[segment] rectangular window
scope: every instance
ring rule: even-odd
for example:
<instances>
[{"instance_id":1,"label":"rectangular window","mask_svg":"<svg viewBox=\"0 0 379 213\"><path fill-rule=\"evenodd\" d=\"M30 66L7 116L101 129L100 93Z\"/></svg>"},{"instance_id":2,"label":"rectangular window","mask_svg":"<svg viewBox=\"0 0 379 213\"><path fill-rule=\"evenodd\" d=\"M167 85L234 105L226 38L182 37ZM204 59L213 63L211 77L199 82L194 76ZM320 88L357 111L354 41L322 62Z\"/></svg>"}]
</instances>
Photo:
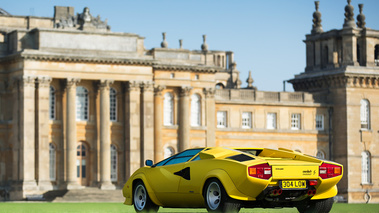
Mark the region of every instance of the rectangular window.
<instances>
[{"instance_id":1,"label":"rectangular window","mask_svg":"<svg viewBox=\"0 0 379 213\"><path fill-rule=\"evenodd\" d=\"M316 130L324 130L324 115L320 114L317 114L316 117Z\"/></svg>"},{"instance_id":2,"label":"rectangular window","mask_svg":"<svg viewBox=\"0 0 379 213\"><path fill-rule=\"evenodd\" d=\"M247 129L253 128L252 127L252 113L250 112L243 112L242 115L242 128Z\"/></svg>"},{"instance_id":3,"label":"rectangular window","mask_svg":"<svg viewBox=\"0 0 379 213\"><path fill-rule=\"evenodd\" d=\"M267 113L267 120L266 118L267 129L276 129L276 122L277 118L276 120L277 114L275 113Z\"/></svg>"},{"instance_id":4,"label":"rectangular window","mask_svg":"<svg viewBox=\"0 0 379 213\"><path fill-rule=\"evenodd\" d=\"M300 129L301 121L301 114L292 114L291 117L291 129L294 130L298 130Z\"/></svg>"},{"instance_id":5,"label":"rectangular window","mask_svg":"<svg viewBox=\"0 0 379 213\"><path fill-rule=\"evenodd\" d=\"M226 128L227 126L227 121L226 117L227 113L226 111L218 111L217 114L217 128Z\"/></svg>"}]
</instances>

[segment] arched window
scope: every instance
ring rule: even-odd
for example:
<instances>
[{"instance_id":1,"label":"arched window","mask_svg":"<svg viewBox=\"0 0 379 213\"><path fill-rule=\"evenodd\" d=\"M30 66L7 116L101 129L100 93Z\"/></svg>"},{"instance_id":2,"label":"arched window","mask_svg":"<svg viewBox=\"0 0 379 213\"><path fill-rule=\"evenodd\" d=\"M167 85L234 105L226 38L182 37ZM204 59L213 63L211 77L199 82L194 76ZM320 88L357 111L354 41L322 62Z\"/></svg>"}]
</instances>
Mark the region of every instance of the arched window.
<instances>
[{"instance_id":1,"label":"arched window","mask_svg":"<svg viewBox=\"0 0 379 213\"><path fill-rule=\"evenodd\" d=\"M88 119L89 109L89 105L88 90L85 88L81 86L78 86L76 89L76 120L83 121L87 121Z\"/></svg>"},{"instance_id":2,"label":"arched window","mask_svg":"<svg viewBox=\"0 0 379 213\"><path fill-rule=\"evenodd\" d=\"M55 90L53 86L50 86L49 99L49 118L50 120L54 120L56 119L55 114L56 99L55 96Z\"/></svg>"},{"instance_id":3,"label":"arched window","mask_svg":"<svg viewBox=\"0 0 379 213\"><path fill-rule=\"evenodd\" d=\"M375 63L376 64L374 65L379 66L379 45L375 45L375 50L374 55L375 59L374 57Z\"/></svg>"},{"instance_id":4,"label":"arched window","mask_svg":"<svg viewBox=\"0 0 379 213\"><path fill-rule=\"evenodd\" d=\"M201 115L201 107L200 96L197 94L193 94L191 97L191 126L200 126L201 124L200 113Z\"/></svg>"},{"instance_id":5,"label":"arched window","mask_svg":"<svg viewBox=\"0 0 379 213\"><path fill-rule=\"evenodd\" d=\"M165 93L164 98L164 125L166 126L170 126L174 124L173 119L173 95L170 93Z\"/></svg>"},{"instance_id":6,"label":"arched window","mask_svg":"<svg viewBox=\"0 0 379 213\"><path fill-rule=\"evenodd\" d=\"M117 107L116 90L114 88L110 88L110 121L117 121Z\"/></svg>"},{"instance_id":7,"label":"arched window","mask_svg":"<svg viewBox=\"0 0 379 213\"><path fill-rule=\"evenodd\" d=\"M216 89L224 89L224 85L221 83L217 83L216 85Z\"/></svg>"},{"instance_id":8,"label":"arched window","mask_svg":"<svg viewBox=\"0 0 379 213\"><path fill-rule=\"evenodd\" d=\"M360 108L360 112L361 128L364 129L370 129L370 104L368 100L366 99L362 99L360 102L361 106Z\"/></svg>"},{"instance_id":9,"label":"arched window","mask_svg":"<svg viewBox=\"0 0 379 213\"><path fill-rule=\"evenodd\" d=\"M323 151L319 150L320 151L317 151L316 157L320 159L325 159L325 153Z\"/></svg>"},{"instance_id":10,"label":"arched window","mask_svg":"<svg viewBox=\"0 0 379 213\"><path fill-rule=\"evenodd\" d=\"M116 182L117 180L117 149L115 145L111 144L110 150L111 152L111 180L112 182Z\"/></svg>"},{"instance_id":11,"label":"arched window","mask_svg":"<svg viewBox=\"0 0 379 213\"><path fill-rule=\"evenodd\" d=\"M166 147L164 150L164 159L168 158L169 157L170 157L175 154L175 150L171 147Z\"/></svg>"},{"instance_id":12,"label":"arched window","mask_svg":"<svg viewBox=\"0 0 379 213\"><path fill-rule=\"evenodd\" d=\"M49 176L51 181L55 181L56 179L56 150L54 144L50 143L49 143Z\"/></svg>"},{"instance_id":13,"label":"arched window","mask_svg":"<svg viewBox=\"0 0 379 213\"><path fill-rule=\"evenodd\" d=\"M371 157L369 152L368 151L364 151L361 153L362 159L362 167L361 174L362 182L363 184L367 184L371 183Z\"/></svg>"}]
</instances>

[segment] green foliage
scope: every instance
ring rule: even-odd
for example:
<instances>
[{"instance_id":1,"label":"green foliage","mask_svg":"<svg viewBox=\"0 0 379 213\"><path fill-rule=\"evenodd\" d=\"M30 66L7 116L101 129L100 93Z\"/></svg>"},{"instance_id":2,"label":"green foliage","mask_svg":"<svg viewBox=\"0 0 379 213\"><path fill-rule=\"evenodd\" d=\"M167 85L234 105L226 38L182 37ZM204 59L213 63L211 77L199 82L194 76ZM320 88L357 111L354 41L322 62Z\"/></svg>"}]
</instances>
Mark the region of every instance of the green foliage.
<instances>
[{"instance_id":1,"label":"green foliage","mask_svg":"<svg viewBox=\"0 0 379 213\"><path fill-rule=\"evenodd\" d=\"M121 212L126 213L135 213L133 206L127 206L120 203L59 203L37 202L2 202L0 205L0 212L5 213L117 213ZM379 208L379 204L352 204L336 203L333 207L331 213L351 213L360 212L371 213L378 212ZM297 212L296 208L270 209L265 209L258 208L254 209L241 209L240 213L295 213ZM159 213L168 213L172 212L179 213L183 212L200 213L207 213L206 209L180 209L164 208L160 208Z\"/></svg>"}]
</instances>

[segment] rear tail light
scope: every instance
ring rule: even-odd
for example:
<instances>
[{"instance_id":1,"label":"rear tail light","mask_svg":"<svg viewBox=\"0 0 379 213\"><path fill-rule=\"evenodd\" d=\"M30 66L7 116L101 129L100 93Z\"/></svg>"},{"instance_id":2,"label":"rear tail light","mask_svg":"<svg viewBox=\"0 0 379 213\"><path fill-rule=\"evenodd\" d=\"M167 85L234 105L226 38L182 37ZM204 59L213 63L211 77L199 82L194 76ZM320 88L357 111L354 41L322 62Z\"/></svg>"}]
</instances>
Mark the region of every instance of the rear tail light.
<instances>
[{"instance_id":1,"label":"rear tail light","mask_svg":"<svg viewBox=\"0 0 379 213\"><path fill-rule=\"evenodd\" d=\"M317 180L309 180L309 184L310 186L314 186L317 185L318 181L317 183Z\"/></svg>"},{"instance_id":2,"label":"rear tail light","mask_svg":"<svg viewBox=\"0 0 379 213\"><path fill-rule=\"evenodd\" d=\"M261 164L249 167L248 170L248 172L249 176L262 179L267 179L271 178L272 174L272 167L265 163L266 164Z\"/></svg>"},{"instance_id":3,"label":"rear tail light","mask_svg":"<svg viewBox=\"0 0 379 213\"><path fill-rule=\"evenodd\" d=\"M335 177L341 175L342 171L342 167L340 166L335 165L331 164L323 163L319 168L319 176L323 179L325 179Z\"/></svg>"}]
</instances>

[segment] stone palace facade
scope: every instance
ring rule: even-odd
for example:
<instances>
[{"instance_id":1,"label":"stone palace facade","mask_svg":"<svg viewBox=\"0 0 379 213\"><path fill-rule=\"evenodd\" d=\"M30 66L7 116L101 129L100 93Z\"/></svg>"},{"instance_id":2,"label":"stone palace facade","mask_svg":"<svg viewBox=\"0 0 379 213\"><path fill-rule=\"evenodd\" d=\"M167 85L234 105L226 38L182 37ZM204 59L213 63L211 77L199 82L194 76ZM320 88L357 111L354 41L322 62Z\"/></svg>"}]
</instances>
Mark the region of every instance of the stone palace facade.
<instances>
[{"instance_id":1,"label":"stone palace facade","mask_svg":"<svg viewBox=\"0 0 379 213\"><path fill-rule=\"evenodd\" d=\"M208 49L205 34L199 50L184 49L180 39L178 48L169 48L163 32L163 41L158 48L144 49L144 38L136 34L112 32L106 21L91 15L88 8L84 8L83 12L75 14L72 7L55 7L54 17L13 16L1 9L0 14L0 190L9 192L11 200L15 200L57 189L79 189L85 187L98 187L105 190L121 188L131 174L145 163L146 158L157 161L188 148L211 146L246 146L250 147L287 148L303 153L337 161L344 165L344 177L338 187L342 198L351 202L379 202L379 182L372 177L379 176L378 166L379 142L379 32L365 27L362 9L356 26L352 8L350 1L346 9L344 29L323 32L317 2L312 32L306 38L307 68L290 80L296 92L271 92L259 91L253 85L251 74L247 80L247 88L242 88L232 51L217 51Z\"/></svg>"}]
</instances>

